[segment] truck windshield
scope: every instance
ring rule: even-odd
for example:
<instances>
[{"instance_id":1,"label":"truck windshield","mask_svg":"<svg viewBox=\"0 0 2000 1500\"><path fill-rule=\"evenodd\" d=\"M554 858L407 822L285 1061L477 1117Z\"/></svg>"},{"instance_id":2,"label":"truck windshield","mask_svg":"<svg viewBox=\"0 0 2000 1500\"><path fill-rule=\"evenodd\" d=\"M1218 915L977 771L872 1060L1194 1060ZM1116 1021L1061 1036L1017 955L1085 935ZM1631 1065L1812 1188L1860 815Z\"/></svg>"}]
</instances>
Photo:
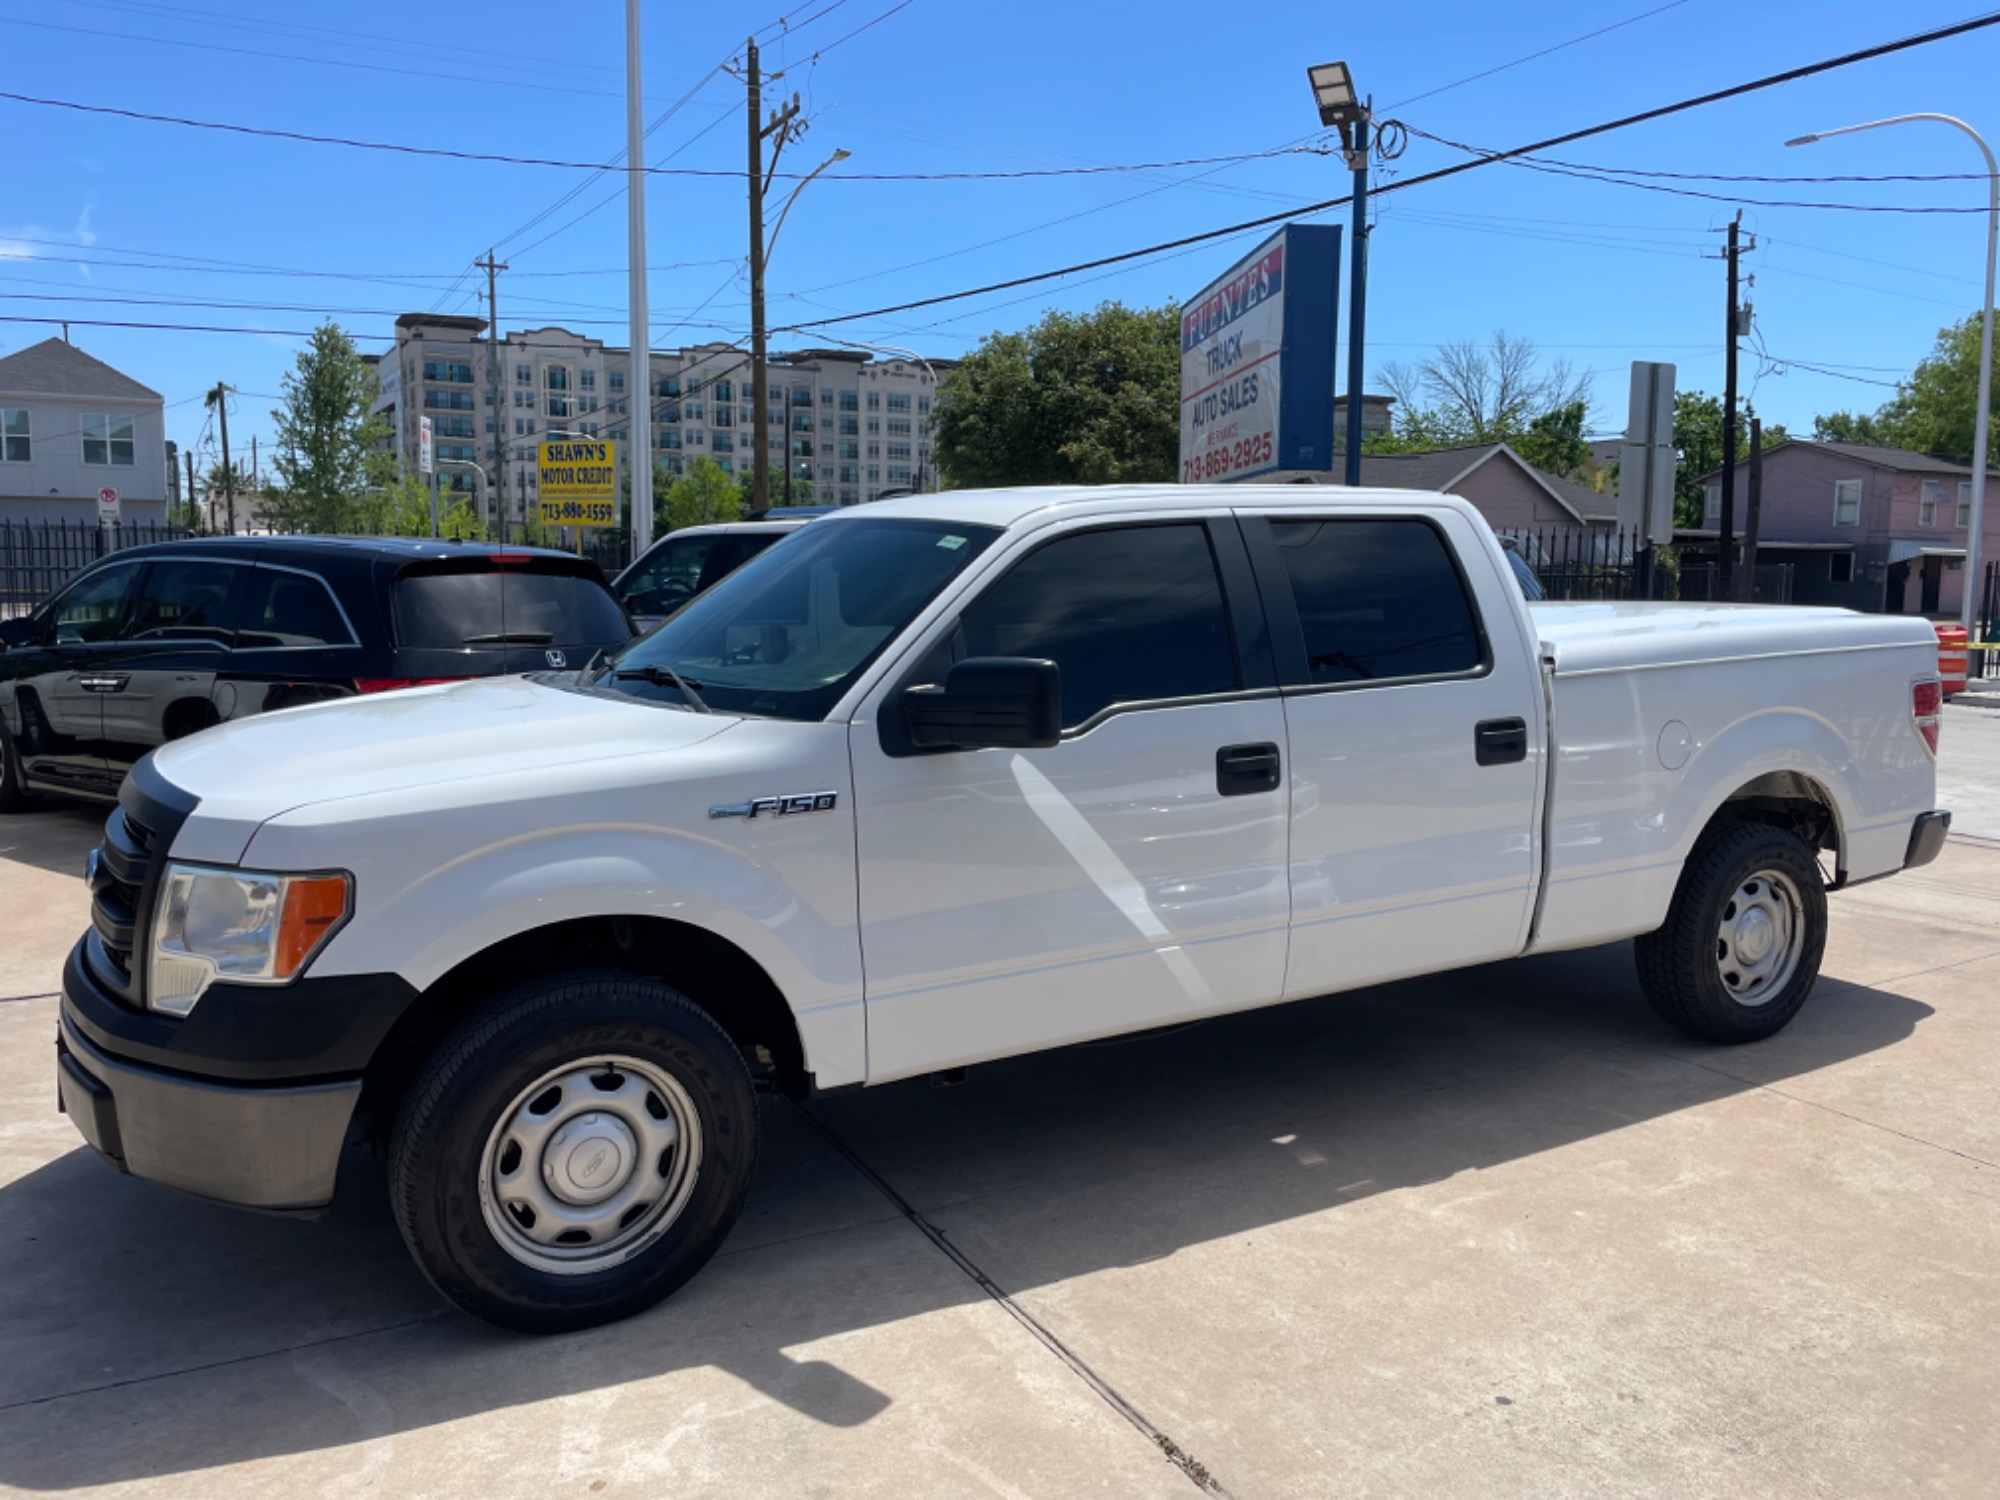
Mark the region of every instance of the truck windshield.
<instances>
[{"instance_id":1,"label":"truck windshield","mask_svg":"<svg viewBox=\"0 0 2000 1500\"><path fill-rule=\"evenodd\" d=\"M676 675L711 709L801 720L820 720L891 640L1000 533L996 528L953 522L856 518L809 526L736 570L656 630L634 643L590 678L592 686L670 702L687 702Z\"/></svg>"}]
</instances>

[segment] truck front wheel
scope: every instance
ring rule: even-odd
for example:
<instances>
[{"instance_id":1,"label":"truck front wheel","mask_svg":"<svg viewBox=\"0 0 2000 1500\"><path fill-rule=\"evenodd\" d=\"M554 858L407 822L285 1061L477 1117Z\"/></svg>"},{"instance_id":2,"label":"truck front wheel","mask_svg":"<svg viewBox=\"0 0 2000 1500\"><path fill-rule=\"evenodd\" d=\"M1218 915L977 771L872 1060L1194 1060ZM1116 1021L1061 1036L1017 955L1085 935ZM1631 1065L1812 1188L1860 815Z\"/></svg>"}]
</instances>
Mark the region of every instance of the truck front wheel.
<instances>
[{"instance_id":1,"label":"truck front wheel","mask_svg":"<svg viewBox=\"0 0 2000 1500\"><path fill-rule=\"evenodd\" d=\"M654 1304L691 1277L717 1249L742 1209L760 1141L756 1101L742 1056L714 1021L676 990L641 976L606 972L532 980L467 1020L437 1047L402 1104L390 1143L390 1199L404 1238L423 1273L448 1299L487 1321L528 1332L564 1332L622 1318Z\"/></svg>"},{"instance_id":2,"label":"truck front wheel","mask_svg":"<svg viewBox=\"0 0 2000 1500\"><path fill-rule=\"evenodd\" d=\"M1704 833L1685 865L1665 924L1636 940L1635 953L1642 990L1657 1013L1682 1030L1718 1043L1754 1042L1775 1034L1793 1018L1816 981L1826 941L1828 907L1814 850L1793 833L1767 824L1741 821Z\"/></svg>"}]
</instances>

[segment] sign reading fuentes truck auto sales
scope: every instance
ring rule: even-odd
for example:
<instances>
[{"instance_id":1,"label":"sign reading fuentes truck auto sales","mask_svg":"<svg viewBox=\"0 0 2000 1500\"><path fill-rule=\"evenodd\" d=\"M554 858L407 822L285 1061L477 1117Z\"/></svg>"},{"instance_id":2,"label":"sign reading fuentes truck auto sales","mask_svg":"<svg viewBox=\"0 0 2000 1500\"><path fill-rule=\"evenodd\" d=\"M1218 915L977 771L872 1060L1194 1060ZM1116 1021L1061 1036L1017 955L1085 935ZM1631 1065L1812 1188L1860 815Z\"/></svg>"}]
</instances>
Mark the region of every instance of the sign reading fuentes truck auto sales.
<instances>
[{"instance_id":1,"label":"sign reading fuentes truck auto sales","mask_svg":"<svg viewBox=\"0 0 2000 1500\"><path fill-rule=\"evenodd\" d=\"M540 442L537 485L539 519L545 524L571 526L609 526L616 523L618 507L618 477L614 443L600 440L557 439Z\"/></svg>"},{"instance_id":2,"label":"sign reading fuentes truck auto sales","mask_svg":"<svg viewBox=\"0 0 2000 1500\"><path fill-rule=\"evenodd\" d=\"M1235 481L1280 471L1330 471L1333 466L1333 365L1337 334L1337 298L1341 232L1337 226L1288 225L1183 305L1181 317L1180 479L1188 483Z\"/></svg>"}]
</instances>

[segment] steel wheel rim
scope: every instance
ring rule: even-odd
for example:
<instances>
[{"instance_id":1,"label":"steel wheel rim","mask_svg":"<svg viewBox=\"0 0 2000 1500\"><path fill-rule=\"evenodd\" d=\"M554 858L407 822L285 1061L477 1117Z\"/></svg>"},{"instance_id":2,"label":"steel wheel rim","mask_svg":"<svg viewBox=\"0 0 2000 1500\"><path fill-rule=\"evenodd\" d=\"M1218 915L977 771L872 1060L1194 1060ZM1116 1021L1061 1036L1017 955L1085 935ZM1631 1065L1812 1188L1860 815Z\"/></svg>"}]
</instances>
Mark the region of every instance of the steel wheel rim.
<instances>
[{"instance_id":1,"label":"steel wheel rim","mask_svg":"<svg viewBox=\"0 0 2000 1500\"><path fill-rule=\"evenodd\" d=\"M1797 885L1789 875L1773 869L1759 869L1742 878L1722 904L1716 940L1717 973L1725 992L1739 1005L1758 1008L1784 989L1797 970L1804 951L1805 930L1804 907Z\"/></svg>"},{"instance_id":2,"label":"steel wheel rim","mask_svg":"<svg viewBox=\"0 0 2000 1500\"><path fill-rule=\"evenodd\" d=\"M685 1208L699 1173L702 1150L700 1118L687 1091L660 1066L625 1055L598 1054L551 1068L518 1093L500 1113L485 1142L478 1176L483 1217L495 1240L511 1258L536 1270L565 1275L592 1274L623 1262L665 1233Z\"/></svg>"}]
</instances>

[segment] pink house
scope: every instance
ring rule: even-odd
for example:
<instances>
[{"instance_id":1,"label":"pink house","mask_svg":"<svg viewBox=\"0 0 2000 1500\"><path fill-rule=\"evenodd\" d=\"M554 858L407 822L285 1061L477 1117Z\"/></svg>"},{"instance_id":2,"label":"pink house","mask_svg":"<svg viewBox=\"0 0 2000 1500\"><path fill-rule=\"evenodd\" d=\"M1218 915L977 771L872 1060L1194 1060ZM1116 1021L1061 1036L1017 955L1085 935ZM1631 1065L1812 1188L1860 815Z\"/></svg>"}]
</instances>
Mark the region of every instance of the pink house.
<instances>
[{"instance_id":1,"label":"pink house","mask_svg":"<svg viewBox=\"0 0 2000 1500\"><path fill-rule=\"evenodd\" d=\"M1963 594L1970 513L1971 468L1911 451L1852 444L1787 441L1765 451L1758 562L1793 565L1793 602L1836 604L1867 611L1956 618ZM1721 488L1719 471L1705 476L1706 506L1702 527L1676 534L1682 544L1715 541L1719 536ZM1989 470L1981 554L1986 562L2000 555L2000 478ZM1740 545L1747 507L1747 464L1739 459L1735 475L1734 529Z\"/></svg>"},{"instance_id":2,"label":"pink house","mask_svg":"<svg viewBox=\"0 0 2000 1500\"><path fill-rule=\"evenodd\" d=\"M1556 539L1567 533L1579 541L1595 536L1608 536L1616 529L1616 492L1599 493L1587 485L1537 470L1503 441L1416 453L1363 454L1361 479L1364 485L1449 493L1470 500L1496 532ZM1276 476L1281 482L1289 476L1294 482L1339 483L1337 475L1301 474Z\"/></svg>"}]
</instances>

